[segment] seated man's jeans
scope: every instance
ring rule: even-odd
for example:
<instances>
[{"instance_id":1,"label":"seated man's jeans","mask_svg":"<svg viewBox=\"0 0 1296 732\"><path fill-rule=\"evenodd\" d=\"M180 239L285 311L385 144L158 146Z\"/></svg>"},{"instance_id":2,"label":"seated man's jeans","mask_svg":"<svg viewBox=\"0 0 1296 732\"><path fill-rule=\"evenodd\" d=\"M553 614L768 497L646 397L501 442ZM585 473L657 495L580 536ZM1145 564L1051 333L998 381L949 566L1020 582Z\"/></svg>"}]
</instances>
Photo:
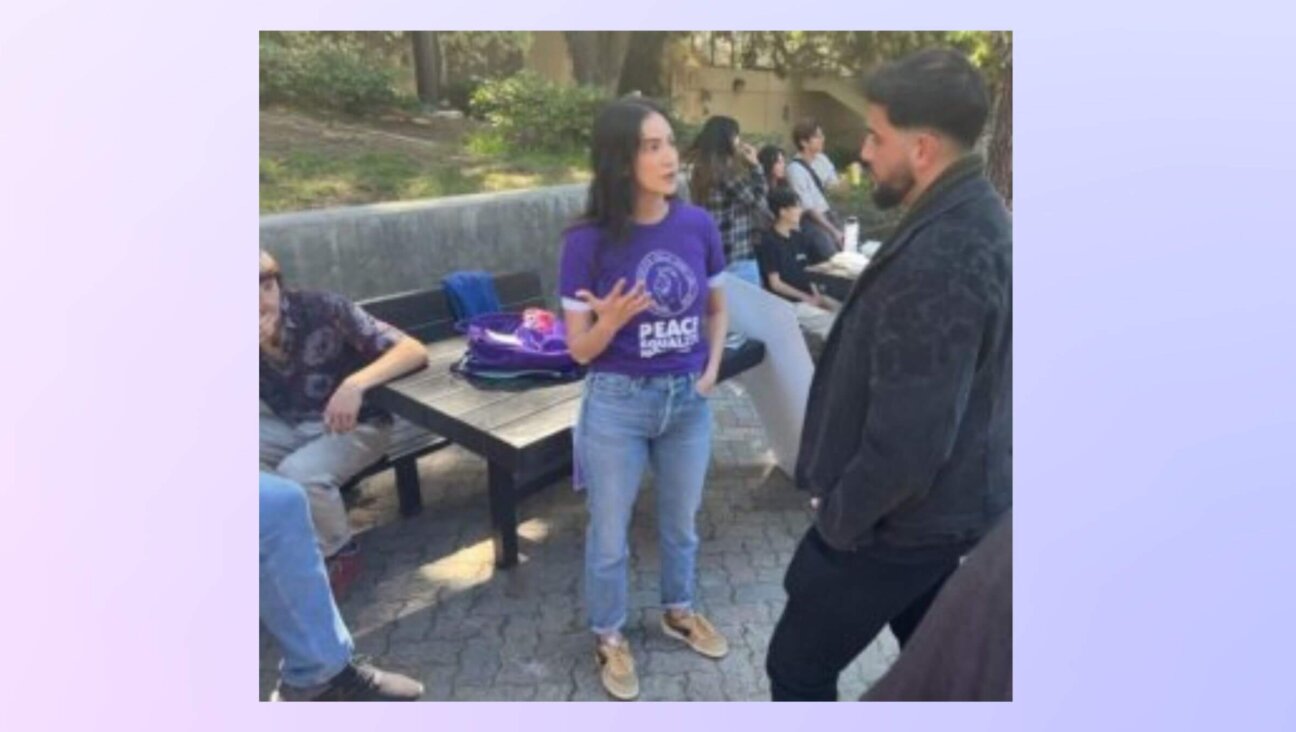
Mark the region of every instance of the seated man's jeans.
<instances>
[{"instance_id":1,"label":"seated man's jeans","mask_svg":"<svg viewBox=\"0 0 1296 732\"><path fill-rule=\"evenodd\" d=\"M652 466L661 562L661 603L668 609L689 609L694 601L695 559L699 543L694 521L700 506L710 454L711 414L709 401L697 393L695 374L640 377L596 372L587 377L576 438L577 456L586 488L589 517L585 549L585 598L590 629L601 636L618 631L626 621L628 605L629 528L644 469Z\"/></svg>"},{"instance_id":2,"label":"seated man's jeans","mask_svg":"<svg viewBox=\"0 0 1296 732\"><path fill-rule=\"evenodd\" d=\"M317 546L311 522L306 494L299 484L264 472L260 476L260 616L263 623L279 644L283 656L281 675L283 683L291 687L306 688L324 683L341 671L352 658L353 646L351 637L335 605L323 560Z\"/></svg>"},{"instance_id":3,"label":"seated man's jeans","mask_svg":"<svg viewBox=\"0 0 1296 732\"><path fill-rule=\"evenodd\" d=\"M262 401L260 413L260 469L289 479L301 485L307 493L320 550L327 558L349 544L352 536L340 487L383 456L390 442L393 426L387 422L359 422L352 431L340 434L329 433L321 421L291 423L277 416Z\"/></svg>"}]
</instances>

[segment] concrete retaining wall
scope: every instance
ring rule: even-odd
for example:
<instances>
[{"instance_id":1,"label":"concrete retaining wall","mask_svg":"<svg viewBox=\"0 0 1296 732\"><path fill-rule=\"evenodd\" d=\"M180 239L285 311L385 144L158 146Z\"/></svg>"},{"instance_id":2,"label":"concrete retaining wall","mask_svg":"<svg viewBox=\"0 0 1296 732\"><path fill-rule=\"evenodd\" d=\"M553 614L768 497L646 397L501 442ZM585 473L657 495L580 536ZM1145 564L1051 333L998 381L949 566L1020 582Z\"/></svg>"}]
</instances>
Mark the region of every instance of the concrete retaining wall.
<instances>
[{"instance_id":1,"label":"concrete retaining wall","mask_svg":"<svg viewBox=\"0 0 1296 732\"><path fill-rule=\"evenodd\" d=\"M582 210L587 190L585 183L525 190L261 216L260 245L279 260L289 285L334 291L356 299L440 285L442 276L458 270L483 270L500 273L534 269L540 273L547 297L554 298L562 229Z\"/></svg>"}]
</instances>

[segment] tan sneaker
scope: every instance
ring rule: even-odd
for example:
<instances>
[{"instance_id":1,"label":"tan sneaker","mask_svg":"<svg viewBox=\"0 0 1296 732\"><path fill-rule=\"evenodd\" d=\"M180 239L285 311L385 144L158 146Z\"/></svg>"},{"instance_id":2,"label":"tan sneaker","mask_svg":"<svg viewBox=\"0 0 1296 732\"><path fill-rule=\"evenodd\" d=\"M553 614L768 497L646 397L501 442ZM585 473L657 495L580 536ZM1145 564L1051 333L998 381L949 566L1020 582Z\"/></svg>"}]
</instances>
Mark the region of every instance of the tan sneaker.
<instances>
[{"instance_id":1,"label":"tan sneaker","mask_svg":"<svg viewBox=\"0 0 1296 732\"><path fill-rule=\"evenodd\" d=\"M601 668L600 674L602 683L608 693L615 698L622 700L632 700L638 697L640 689L633 658L628 642L623 639L615 645L599 641L596 648L596 660Z\"/></svg>"},{"instance_id":2,"label":"tan sneaker","mask_svg":"<svg viewBox=\"0 0 1296 732\"><path fill-rule=\"evenodd\" d=\"M726 638L715 629L707 619L695 611L681 619L672 618L670 611L662 613L661 625L664 632L667 636L683 641L699 654L715 659L724 658L729 650Z\"/></svg>"}]
</instances>

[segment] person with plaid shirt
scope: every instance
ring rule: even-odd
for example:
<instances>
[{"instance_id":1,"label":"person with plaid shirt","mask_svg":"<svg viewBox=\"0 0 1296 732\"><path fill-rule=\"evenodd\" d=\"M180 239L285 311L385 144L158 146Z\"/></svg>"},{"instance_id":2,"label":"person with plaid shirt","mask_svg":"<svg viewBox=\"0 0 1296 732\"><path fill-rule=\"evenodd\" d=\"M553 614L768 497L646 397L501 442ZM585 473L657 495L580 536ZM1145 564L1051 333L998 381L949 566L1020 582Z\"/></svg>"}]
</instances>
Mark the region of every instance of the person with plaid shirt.
<instances>
[{"instance_id":1,"label":"person with plaid shirt","mask_svg":"<svg viewBox=\"0 0 1296 732\"><path fill-rule=\"evenodd\" d=\"M738 121L726 116L714 116L708 119L691 148L688 155L692 168L689 184L693 202L707 210L718 224L728 271L760 288L760 277L756 257L756 248L762 231L773 222L765 200L768 184L754 148L740 139Z\"/></svg>"}]
</instances>

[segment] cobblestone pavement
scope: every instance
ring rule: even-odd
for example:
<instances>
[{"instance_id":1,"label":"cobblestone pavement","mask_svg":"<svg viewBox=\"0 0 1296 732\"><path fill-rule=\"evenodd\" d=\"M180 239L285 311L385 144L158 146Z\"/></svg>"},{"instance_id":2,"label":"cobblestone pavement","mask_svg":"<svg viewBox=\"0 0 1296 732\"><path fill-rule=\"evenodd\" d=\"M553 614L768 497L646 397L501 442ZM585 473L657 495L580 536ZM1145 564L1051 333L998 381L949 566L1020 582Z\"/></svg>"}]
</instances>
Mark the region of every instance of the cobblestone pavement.
<instances>
[{"instance_id":1,"label":"cobblestone pavement","mask_svg":"<svg viewBox=\"0 0 1296 732\"><path fill-rule=\"evenodd\" d=\"M584 519L583 497L563 481L530 498L521 505L522 564L506 572L493 568L484 461L453 446L420 461L425 507L420 516L402 520L397 511L394 478L390 472L366 481L350 508L365 560L364 573L340 606L358 649L381 667L408 673L426 683L425 700L605 700L593 658L593 639L583 624L580 597ZM698 526L701 540L697 566L699 607L730 640L731 654L721 661L707 660L661 634L659 625L658 556L650 478L640 496L632 529L631 619L625 630L635 654L644 700L768 700L764 660L769 639L786 597L780 582L797 541L809 524L803 498L775 466L756 413L739 385L723 384L713 399L715 425L712 463ZM841 698L853 699L882 674L898 652L894 638L887 631L842 675ZM279 657L271 637L261 629L260 694L265 699L274 685Z\"/></svg>"}]
</instances>

